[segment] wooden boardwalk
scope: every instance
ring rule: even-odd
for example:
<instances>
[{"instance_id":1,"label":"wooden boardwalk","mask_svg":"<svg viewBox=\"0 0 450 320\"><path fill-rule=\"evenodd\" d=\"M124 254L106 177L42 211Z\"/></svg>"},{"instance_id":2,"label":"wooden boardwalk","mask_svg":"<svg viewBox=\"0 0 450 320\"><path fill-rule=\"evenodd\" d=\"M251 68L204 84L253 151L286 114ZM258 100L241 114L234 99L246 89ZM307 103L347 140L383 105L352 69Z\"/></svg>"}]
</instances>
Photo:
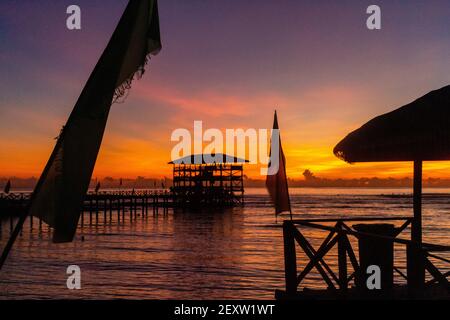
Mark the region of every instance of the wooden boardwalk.
<instances>
[{"instance_id":1,"label":"wooden boardwalk","mask_svg":"<svg viewBox=\"0 0 450 320\"><path fill-rule=\"evenodd\" d=\"M161 211L163 214L167 214L168 210L173 207L175 203L172 194L165 190L157 190L153 191L145 190L139 190L135 191L118 191L88 192L84 200L80 222L81 226L88 224L97 224L102 221L105 222L115 219L119 222L123 222L127 219L132 221L140 215L145 216L150 213L157 214ZM27 192L13 193L8 194L0 193L0 230L3 223L9 223L11 231L14 226L14 219L25 211L30 201L31 193ZM34 219L29 219L32 228ZM38 225L41 225L41 220Z\"/></svg>"}]
</instances>

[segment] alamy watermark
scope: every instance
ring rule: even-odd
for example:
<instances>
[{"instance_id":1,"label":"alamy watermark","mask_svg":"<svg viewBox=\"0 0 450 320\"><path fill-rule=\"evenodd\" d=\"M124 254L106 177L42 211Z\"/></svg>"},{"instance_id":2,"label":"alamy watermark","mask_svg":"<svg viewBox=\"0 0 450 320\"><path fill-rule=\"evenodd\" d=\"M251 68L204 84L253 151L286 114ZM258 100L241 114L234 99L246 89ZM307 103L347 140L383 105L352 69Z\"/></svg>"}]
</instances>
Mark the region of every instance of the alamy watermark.
<instances>
[{"instance_id":1,"label":"alamy watermark","mask_svg":"<svg viewBox=\"0 0 450 320\"><path fill-rule=\"evenodd\" d=\"M81 268L77 265L71 265L67 267L66 273L68 276L66 283L67 288L70 290L80 290L81 288Z\"/></svg>"},{"instance_id":2,"label":"alamy watermark","mask_svg":"<svg viewBox=\"0 0 450 320\"><path fill-rule=\"evenodd\" d=\"M267 166L260 169L261 175L275 175L279 169L280 134L278 129L256 129L250 128L244 131L244 129L225 129L225 134L220 129L212 128L203 131L203 121L194 121L193 134L187 129L183 128L179 128L173 131L171 137L171 142L179 142L172 148L171 155L171 159L174 163L181 164L224 163L223 155L238 158L238 162L245 160L250 164ZM269 140L271 136L270 149L271 155L269 157Z\"/></svg>"},{"instance_id":3,"label":"alamy watermark","mask_svg":"<svg viewBox=\"0 0 450 320\"><path fill-rule=\"evenodd\" d=\"M81 8L77 5L71 5L67 7L66 12L69 16L66 21L66 25L67 29L72 30L81 30Z\"/></svg>"},{"instance_id":4,"label":"alamy watermark","mask_svg":"<svg viewBox=\"0 0 450 320\"><path fill-rule=\"evenodd\" d=\"M69 15L66 20L66 25L67 29L72 30L81 30L81 9L79 5L74 4L67 7L66 12ZM376 5L371 5L367 7L366 12L369 16L366 21L366 27L370 30L381 30L381 10L380 6Z\"/></svg>"},{"instance_id":5,"label":"alamy watermark","mask_svg":"<svg viewBox=\"0 0 450 320\"><path fill-rule=\"evenodd\" d=\"M380 290L381 288L381 270L379 266L377 265L370 265L369 267L368 265L366 272L368 276L366 281L366 285L369 290Z\"/></svg>"},{"instance_id":6,"label":"alamy watermark","mask_svg":"<svg viewBox=\"0 0 450 320\"><path fill-rule=\"evenodd\" d=\"M367 8L366 13L371 15L366 19L366 25L369 30L380 30L381 28L381 8L377 5L371 5Z\"/></svg>"}]
</instances>

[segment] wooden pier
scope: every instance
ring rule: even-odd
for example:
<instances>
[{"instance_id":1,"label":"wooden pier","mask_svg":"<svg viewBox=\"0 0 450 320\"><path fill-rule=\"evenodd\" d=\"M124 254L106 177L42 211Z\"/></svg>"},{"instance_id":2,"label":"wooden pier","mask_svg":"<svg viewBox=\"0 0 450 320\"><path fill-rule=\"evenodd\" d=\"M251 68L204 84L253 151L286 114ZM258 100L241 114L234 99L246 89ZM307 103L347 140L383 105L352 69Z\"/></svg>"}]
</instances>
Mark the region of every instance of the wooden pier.
<instances>
[{"instance_id":1,"label":"wooden pier","mask_svg":"<svg viewBox=\"0 0 450 320\"><path fill-rule=\"evenodd\" d=\"M119 222L127 220L134 221L139 215L148 216L150 209L152 214L158 214L160 209L165 215L168 210L173 205L172 196L168 191L156 191L152 192L146 191L129 191L91 192L86 195L84 202L83 212L80 217L80 225L98 223L99 219L99 215L103 217L103 221L112 220L115 213Z\"/></svg>"},{"instance_id":2,"label":"wooden pier","mask_svg":"<svg viewBox=\"0 0 450 320\"><path fill-rule=\"evenodd\" d=\"M157 214L161 213L166 214L175 204L171 193L165 190L157 190L153 191L145 190L138 190L136 191L118 191L88 192L85 197L79 222L82 226L86 224L97 224L101 221L110 221L116 218L118 222L123 222L127 219L133 221L138 216L145 216L149 214ZM13 228L15 218L24 212L29 204L31 193L26 192L20 193L12 193L8 194L0 193L0 229L2 223L9 223L11 231ZM34 219L29 219L32 227Z\"/></svg>"}]
</instances>

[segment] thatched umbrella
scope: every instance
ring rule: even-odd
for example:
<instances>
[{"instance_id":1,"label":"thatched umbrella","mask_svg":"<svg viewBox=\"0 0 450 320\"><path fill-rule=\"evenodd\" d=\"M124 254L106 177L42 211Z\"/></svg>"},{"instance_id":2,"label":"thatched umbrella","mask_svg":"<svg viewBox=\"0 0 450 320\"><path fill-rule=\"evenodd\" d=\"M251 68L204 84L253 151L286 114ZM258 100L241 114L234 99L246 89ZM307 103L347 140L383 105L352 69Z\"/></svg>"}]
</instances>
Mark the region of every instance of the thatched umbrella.
<instances>
[{"instance_id":1,"label":"thatched umbrella","mask_svg":"<svg viewBox=\"0 0 450 320\"><path fill-rule=\"evenodd\" d=\"M349 163L362 162L407 161L414 161L414 217L412 227L412 240L420 245L422 241L422 218L421 209L422 187L422 161L429 161L450 160L450 85L433 91L410 103L389 113L376 117L348 135L333 149L336 156Z\"/></svg>"},{"instance_id":2,"label":"thatched umbrella","mask_svg":"<svg viewBox=\"0 0 450 320\"><path fill-rule=\"evenodd\" d=\"M376 117L348 135L333 149L336 156L350 163L361 162L407 161L414 161L414 217L412 235L412 240L421 243L421 200L422 178L422 161L450 160L450 85L434 91L392 112Z\"/></svg>"}]
</instances>

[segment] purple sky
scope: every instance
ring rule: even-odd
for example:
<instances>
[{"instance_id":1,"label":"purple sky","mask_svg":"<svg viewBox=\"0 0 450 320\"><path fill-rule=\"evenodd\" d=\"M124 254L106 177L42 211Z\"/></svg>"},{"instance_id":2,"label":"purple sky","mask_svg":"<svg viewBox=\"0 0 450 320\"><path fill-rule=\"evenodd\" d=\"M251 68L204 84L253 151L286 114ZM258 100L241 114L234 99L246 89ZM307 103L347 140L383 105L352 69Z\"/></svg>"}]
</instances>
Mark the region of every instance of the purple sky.
<instances>
[{"instance_id":1,"label":"purple sky","mask_svg":"<svg viewBox=\"0 0 450 320\"><path fill-rule=\"evenodd\" d=\"M448 84L450 71L450 6L448 1L323 1L177 0L161 0L159 4L163 50L150 64L144 79L135 84L126 104L114 105L96 171L98 175L156 175L169 172L170 133L179 126L191 129L194 120L203 120L207 127L230 128L242 127L266 128L271 126L273 108L278 108L290 176L297 178L306 167L325 176L359 176L383 173L393 175L405 174L405 167L386 165L350 167L333 156L331 150L342 137L374 116L405 104L431 90ZM58 134L126 5L126 1L85 0L69 1L1 0L0 5L0 160L0 174L26 176L39 174L54 144L53 138ZM382 10L382 31L370 31L365 27L366 7L371 4L379 4ZM69 4L78 4L82 10L82 31L70 31L65 28L66 9ZM442 170L450 167L447 162L433 169Z\"/></svg>"}]
</instances>

